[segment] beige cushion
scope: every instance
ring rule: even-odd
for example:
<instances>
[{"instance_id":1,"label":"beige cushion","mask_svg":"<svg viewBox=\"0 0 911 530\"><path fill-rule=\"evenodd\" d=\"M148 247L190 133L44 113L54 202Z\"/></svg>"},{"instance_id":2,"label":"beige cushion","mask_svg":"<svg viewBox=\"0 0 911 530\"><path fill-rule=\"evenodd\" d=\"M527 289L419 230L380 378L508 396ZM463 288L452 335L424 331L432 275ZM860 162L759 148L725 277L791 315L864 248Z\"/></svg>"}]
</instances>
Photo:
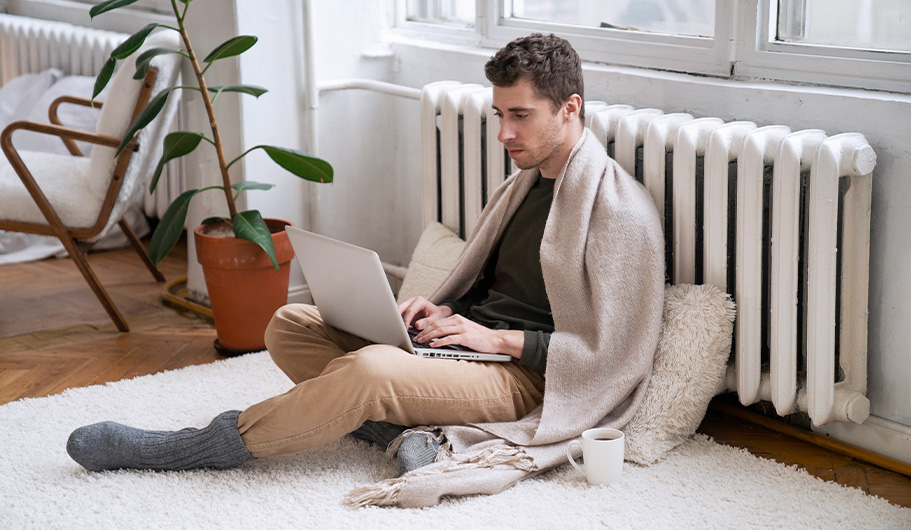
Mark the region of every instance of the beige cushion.
<instances>
[{"instance_id":1,"label":"beige cushion","mask_svg":"<svg viewBox=\"0 0 911 530\"><path fill-rule=\"evenodd\" d=\"M397 297L399 302L418 296L429 297L442 282L445 277L454 266L465 244L457 235L438 222L433 222L425 228L413 253L411 261Z\"/></svg>"},{"instance_id":2,"label":"beige cushion","mask_svg":"<svg viewBox=\"0 0 911 530\"><path fill-rule=\"evenodd\" d=\"M694 434L705 414L709 402L716 393L724 376L731 348L733 322L735 317L734 304L726 293L711 285L684 285L668 286L665 293L664 326L644 404L624 430L626 437L626 459L641 464L653 463Z\"/></svg>"}]
</instances>

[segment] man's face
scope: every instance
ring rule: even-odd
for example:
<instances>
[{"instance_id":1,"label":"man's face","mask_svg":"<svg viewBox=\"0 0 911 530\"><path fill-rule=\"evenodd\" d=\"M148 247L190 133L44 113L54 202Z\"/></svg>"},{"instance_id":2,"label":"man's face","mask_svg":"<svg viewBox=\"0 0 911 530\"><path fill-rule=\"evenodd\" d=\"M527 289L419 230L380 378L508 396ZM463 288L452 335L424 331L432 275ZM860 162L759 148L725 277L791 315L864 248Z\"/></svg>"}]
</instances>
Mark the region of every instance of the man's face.
<instances>
[{"instance_id":1,"label":"man's face","mask_svg":"<svg viewBox=\"0 0 911 530\"><path fill-rule=\"evenodd\" d=\"M500 121L500 132L497 139L508 149L509 155L520 169L541 168L543 174L550 169L565 140L565 119L560 109L554 114L550 101L539 97L535 92L530 81L520 79L515 85L507 87L493 87L493 106ZM565 160L558 160L561 167ZM560 167L553 170L559 171Z\"/></svg>"}]
</instances>

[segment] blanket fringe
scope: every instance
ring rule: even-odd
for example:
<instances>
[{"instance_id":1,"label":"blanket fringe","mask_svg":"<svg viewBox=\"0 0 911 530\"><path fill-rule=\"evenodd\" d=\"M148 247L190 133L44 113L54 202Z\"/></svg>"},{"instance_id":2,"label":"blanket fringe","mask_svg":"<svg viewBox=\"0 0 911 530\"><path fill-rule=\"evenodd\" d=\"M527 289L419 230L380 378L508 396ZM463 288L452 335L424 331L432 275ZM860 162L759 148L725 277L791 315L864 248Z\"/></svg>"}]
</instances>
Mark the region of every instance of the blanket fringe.
<instances>
[{"instance_id":1,"label":"blanket fringe","mask_svg":"<svg viewBox=\"0 0 911 530\"><path fill-rule=\"evenodd\" d=\"M437 466L425 466L397 478L384 480L372 485L361 487L351 491L346 497L345 504L354 507L377 506L393 506L398 504L398 495L410 478L440 474L467 469L492 468L498 465L508 465L526 472L536 471L537 467L532 457L519 448L504 444L493 445L473 454L464 455L451 453L446 442L446 456L440 458L444 451L440 449L436 461L446 461L445 465ZM432 436L435 440L440 441L431 431L417 430L421 434ZM392 455L398 447L392 448L395 440L389 445ZM399 446L401 441L397 439Z\"/></svg>"},{"instance_id":2,"label":"blanket fringe","mask_svg":"<svg viewBox=\"0 0 911 530\"><path fill-rule=\"evenodd\" d=\"M443 472L457 469L474 468L489 468L498 465L508 465L523 471L534 471L538 468L533 459L522 450L516 447L504 444L496 444L474 454L462 455L453 455L449 460L452 464L446 468Z\"/></svg>"},{"instance_id":3,"label":"blanket fringe","mask_svg":"<svg viewBox=\"0 0 911 530\"><path fill-rule=\"evenodd\" d=\"M373 485L357 488L348 493L345 499L345 504L352 507L381 506L393 506L397 504L399 492L405 483L406 479L402 476L397 478L384 480Z\"/></svg>"}]
</instances>

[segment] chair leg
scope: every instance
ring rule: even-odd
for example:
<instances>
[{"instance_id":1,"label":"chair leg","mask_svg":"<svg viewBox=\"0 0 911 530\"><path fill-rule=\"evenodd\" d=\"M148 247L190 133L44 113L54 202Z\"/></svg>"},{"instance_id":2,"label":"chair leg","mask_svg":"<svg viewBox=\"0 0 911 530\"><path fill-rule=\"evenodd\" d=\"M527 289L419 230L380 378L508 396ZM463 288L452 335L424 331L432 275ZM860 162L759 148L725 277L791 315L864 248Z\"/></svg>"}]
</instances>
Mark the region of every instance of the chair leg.
<instances>
[{"instance_id":1,"label":"chair leg","mask_svg":"<svg viewBox=\"0 0 911 530\"><path fill-rule=\"evenodd\" d=\"M131 226L125 219L121 219L118 223L121 229L140 258L158 282L164 282L166 279L159 269L152 261L147 251Z\"/></svg>"},{"instance_id":2,"label":"chair leg","mask_svg":"<svg viewBox=\"0 0 911 530\"><path fill-rule=\"evenodd\" d=\"M129 328L125 320L100 282L88 262L86 255L72 238L68 237L58 237L81 273L119 331L128 332Z\"/></svg>"}]
</instances>

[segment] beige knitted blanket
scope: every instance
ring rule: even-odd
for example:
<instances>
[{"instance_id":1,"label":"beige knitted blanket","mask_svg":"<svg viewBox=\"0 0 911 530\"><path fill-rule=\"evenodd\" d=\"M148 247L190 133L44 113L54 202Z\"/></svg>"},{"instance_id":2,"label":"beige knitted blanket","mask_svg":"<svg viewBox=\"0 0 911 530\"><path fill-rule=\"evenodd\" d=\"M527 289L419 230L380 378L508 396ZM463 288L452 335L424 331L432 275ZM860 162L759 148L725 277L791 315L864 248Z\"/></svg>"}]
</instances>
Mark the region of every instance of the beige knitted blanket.
<instances>
[{"instance_id":1,"label":"beige knitted blanket","mask_svg":"<svg viewBox=\"0 0 911 530\"><path fill-rule=\"evenodd\" d=\"M565 444L596 425L623 428L632 418L644 398L662 323L664 284L664 240L659 216L647 191L612 160L591 132L585 129L555 185L554 197L540 249L543 276L556 327L549 344L543 404L517 422L441 427L452 449L435 463L405 475L351 492L348 504L417 507L436 505L444 495L494 494L523 479L565 462ZM477 281L490 254L508 222L534 182L538 170L524 170L507 180L491 198L456 265L432 298L436 302L460 297Z\"/></svg>"}]
</instances>

